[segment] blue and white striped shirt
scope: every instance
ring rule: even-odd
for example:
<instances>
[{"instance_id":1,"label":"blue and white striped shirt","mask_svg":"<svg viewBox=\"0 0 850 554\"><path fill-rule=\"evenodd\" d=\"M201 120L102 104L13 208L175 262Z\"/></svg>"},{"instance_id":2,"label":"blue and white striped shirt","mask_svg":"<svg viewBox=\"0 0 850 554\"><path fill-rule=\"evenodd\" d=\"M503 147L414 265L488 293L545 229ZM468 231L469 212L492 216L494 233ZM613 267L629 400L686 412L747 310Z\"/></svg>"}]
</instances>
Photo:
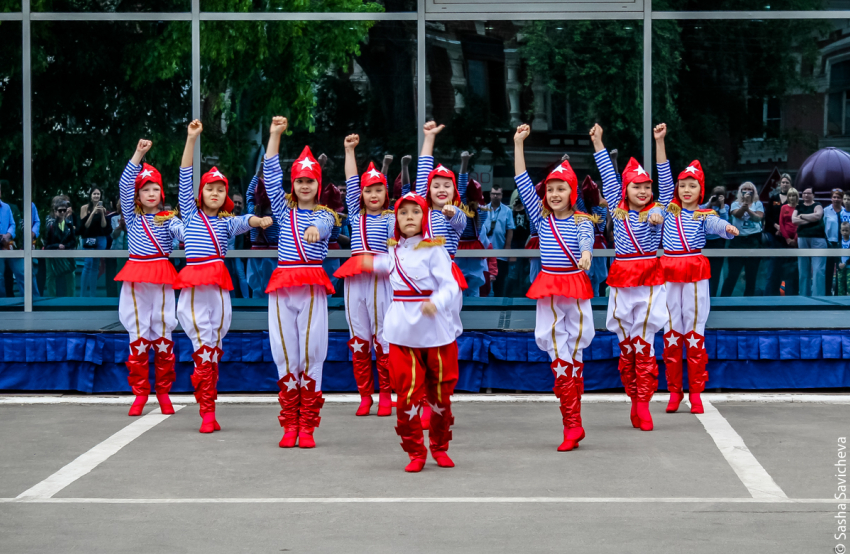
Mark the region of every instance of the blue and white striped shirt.
<instances>
[{"instance_id":1,"label":"blue and white striped shirt","mask_svg":"<svg viewBox=\"0 0 850 554\"><path fill-rule=\"evenodd\" d=\"M278 239L280 227L273 214L255 214L256 204L255 199L256 189L259 180L256 174L252 179L247 190L247 213L263 217L270 216L274 219L274 223L266 229L259 228L251 228L249 237L253 247L267 248L276 247Z\"/></svg>"},{"instance_id":2,"label":"blue and white striped shirt","mask_svg":"<svg viewBox=\"0 0 850 554\"><path fill-rule=\"evenodd\" d=\"M682 208L680 214L664 211L663 242L665 255L672 255L692 252L701 249L705 246L707 234L716 235L728 239L734 238L725 232L727 222L718 217L714 211L701 210L703 216L696 212ZM659 202L668 207L674 196L676 185L671 172L669 161L657 165L659 184Z\"/></svg>"},{"instance_id":3,"label":"blue and white striped shirt","mask_svg":"<svg viewBox=\"0 0 850 554\"><path fill-rule=\"evenodd\" d=\"M603 196L608 204L608 209L612 213L616 256L626 258L654 258L657 250L660 246L663 232L663 225L651 225L648 220L640 221L640 212L630 210L627 217L623 219L613 217L614 213L622 199L622 186L610 158L608 151L605 149L593 155L601 175L603 184ZM646 217L652 214L663 214L663 209L657 206L650 209Z\"/></svg>"},{"instance_id":4,"label":"blue and white striped shirt","mask_svg":"<svg viewBox=\"0 0 850 554\"><path fill-rule=\"evenodd\" d=\"M270 199L274 216L280 224L281 231L278 237L278 262L291 264L299 262L321 262L326 258L329 240L336 222L335 216L323 209L309 210L290 207L287 202L283 188L283 175L278 156L266 158L264 164L264 177L267 193ZM315 226L319 231L320 241L310 244L303 240L304 232L311 226Z\"/></svg>"},{"instance_id":5,"label":"blue and white striped shirt","mask_svg":"<svg viewBox=\"0 0 850 554\"><path fill-rule=\"evenodd\" d=\"M464 212L456 207L455 214L448 222L442 212L432 209L430 213L431 231L433 237L445 237L446 241L445 246L451 257L456 253L461 235L466 227L468 218ZM428 199L428 176L433 168L434 160L433 156L420 156L418 160L416 180L416 194L424 198Z\"/></svg>"},{"instance_id":6,"label":"blue and white striped shirt","mask_svg":"<svg viewBox=\"0 0 850 554\"><path fill-rule=\"evenodd\" d=\"M136 214L135 189L135 180L143 166L133 164L130 160L120 178L119 187L121 207L127 230L127 241L130 258L165 259L172 251L173 239L183 240L184 225L180 218L174 217L161 224L154 223L155 214Z\"/></svg>"},{"instance_id":7,"label":"blue and white striped shirt","mask_svg":"<svg viewBox=\"0 0 850 554\"><path fill-rule=\"evenodd\" d=\"M360 176L353 176L346 180L346 202L351 225L351 247L352 253L357 253L370 251L388 253L387 239L394 235L394 219L389 214L371 215L361 212L360 200L361 196ZM365 226L365 241L363 241L364 231Z\"/></svg>"},{"instance_id":8,"label":"blue and white striped shirt","mask_svg":"<svg viewBox=\"0 0 850 554\"><path fill-rule=\"evenodd\" d=\"M552 213L544 218L542 214L542 203L527 172L515 177L516 185L532 225L536 225L539 235L542 271L557 274L579 273L578 262L583 252L592 252L594 237L593 225L589 217L577 217L573 215L565 219L556 219Z\"/></svg>"},{"instance_id":9,"label":"blue and white striped shirt","mask_svg":"<svg viewBox=\"0 0 850 554\"><path fill-rule=\"evenodd\" d=\"M221 260L226 256L229 237L247 232L250 228L249 221L252 216L248 215L228 217L208 216L198 209L193 189L193 167L181 167L179 177L179 201L180 213L184 226L184 243L188 265L197 265L203 263L209 263Z\"/></svg>"}]
</instances>

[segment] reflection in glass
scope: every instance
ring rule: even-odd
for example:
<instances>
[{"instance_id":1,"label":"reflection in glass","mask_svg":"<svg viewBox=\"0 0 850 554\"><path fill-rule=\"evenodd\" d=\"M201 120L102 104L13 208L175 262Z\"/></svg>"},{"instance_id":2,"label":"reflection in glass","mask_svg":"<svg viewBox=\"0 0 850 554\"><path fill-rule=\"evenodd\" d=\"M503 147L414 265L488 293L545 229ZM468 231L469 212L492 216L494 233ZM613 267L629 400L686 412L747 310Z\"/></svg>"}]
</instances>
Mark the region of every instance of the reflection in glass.
<instances>
[{"instance_id":1,"label":"reflection in glass","mask_svg":"<svg viewBox=\"0 0 850 554\"><path fill-rule=\"evenodd\" d=\"M200 10L211 12L386 12L413 12L417 11L416 0L263 0L200 0Z\"/></svg>"},{"instance_id":2,"label":"reflection in glass","mask_svg":"<svg viewBox=\"0 0 850 554\"><path fill-rule=\"evenodd\" d=\"M31 11L36 12L186 12L191 11L191 0L31 0Z\"/></svg>"},{"instance_id":3,"label":"reflection in glass","mask_svg":"<svg viewBox=\"0 0 850 554\"><path fill-rule=\"evenodd\" d=\"M654 0L651 7L656 11L800 11L823 10L848 10L848 3L843 0L774 0L770 1L760 0Z\"/></svg>"}]
</instances>

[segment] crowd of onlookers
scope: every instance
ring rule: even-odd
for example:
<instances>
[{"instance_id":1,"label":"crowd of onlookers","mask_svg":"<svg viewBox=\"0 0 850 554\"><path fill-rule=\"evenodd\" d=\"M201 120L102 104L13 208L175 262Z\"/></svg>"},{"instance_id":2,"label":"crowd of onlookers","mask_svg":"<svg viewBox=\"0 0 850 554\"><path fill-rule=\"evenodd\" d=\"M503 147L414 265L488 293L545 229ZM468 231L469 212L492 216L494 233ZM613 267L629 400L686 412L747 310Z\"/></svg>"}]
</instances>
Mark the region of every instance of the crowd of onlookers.
<instances>
[{"instance_id":1,"label":"crowd of onlookers","mask_svg":"<svg viewBox=\"0 0 850 554\"><path fill-rule=\"evenodd\" d=\"M714 236L707 237L706 249L835 249L835 256L750 256L710 257L711 270L710 291L712 296L731 296L740 289L742 296L804 295L809 296L850 295L850 192L834 188L828 206L816 201L812 189L795 190L790 175L783 174L777 187L770 192L768 201L763 203L753 182L742 183L731 199L724 186L717 186L708 193L703 207L711 208L741 232L733 241ZM54 250L89 250L93 256L78 258L45 258L33 260L33 296L98 296L98 284L103 276L106 296L118 296L118 286L113 280L123 264L123 259L97 257L95 250L126 250L126 230L117 198L107 198L101 188L89 190L88 201L78 206L66 194L54 197L47 212L40 217L35 205L31 207L33 224L29 234L35 249ZM493 186L489 194L489 204L480 211L481 235L492 249L524 249L533 232L526 212L516 192ZM488 259L481 296L520 297L526 293L535 272L534 257L495 257ZM237 298L265 297L262 283L252 283L261 273L262 259L228 257L227 262L235 287L232 295ZM0 250L22 249L23 218L18 207L2 202L2 194L8 183L0 182ZM24 278L24 258L2 257L3 277L0 281L0 296L13 296L13 286L17 284L19 296ZM244 250L252 248L247 234L233 238L228 250ZM350 230L345 221L336 238L341 249L347 248ZM246 207L244 195L233 192L234 214L239 216ZM605 295L604 267L602 277L593 281L598 295ZM331 274L335 261L329 260L328 269Z\"/></svg>"}]
</instances>

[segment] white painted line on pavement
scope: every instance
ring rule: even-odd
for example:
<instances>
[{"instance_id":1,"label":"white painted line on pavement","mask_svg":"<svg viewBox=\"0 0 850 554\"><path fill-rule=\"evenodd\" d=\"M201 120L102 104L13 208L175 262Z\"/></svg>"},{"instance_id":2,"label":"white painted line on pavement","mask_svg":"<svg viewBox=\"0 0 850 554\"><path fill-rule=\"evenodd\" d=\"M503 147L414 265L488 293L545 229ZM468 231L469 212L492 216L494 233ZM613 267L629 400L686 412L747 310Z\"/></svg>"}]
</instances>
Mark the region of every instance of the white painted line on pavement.
<instances>
[{"instance_id":1,"label":"white painted line on pavement","mask_svg":"<svg viewBox=\"0 0 850 554\"><path fill-rule=\"evenodd\" d=\"M499 504L520 503L596 503L600 504L613 503L689 503L712 504L835 504L835 500L827 498L798 498L776 497L754 498L743 497L721 498L658 498L604 497L405 497L295 497L291 498L18 498L0 498L0 503L98 504L290 504L306 504L415 503Z\"/></svg>"},{"instance_id":2,"label":"white painted line on pavement","mask_svg":"<svg viewBox=\"0 0 850 554\"><path fill-rule=\"evenodd\" d=\"M732 427L729 423L710 402L703 397L704 413L696 415L714 441L724 457L754 498L761 499L781 498L786 500L787 496L749 450L742 438Z\"/></svg>"},{"instance_id":3,"label":"white painted line on pavement","mask_svg":"<svg viewBox=\"0 0 850 554\"><path fill-rule=\"evenodd\" d=\"M20 494L16 499L48 499L75 481L89 473L96 467L116 453L122 448L144 433L169 417L156 411L151 411L86 452L41 482ZM175 411L179 411L184 406L174 406Z\"/></svg>"},{"instance_id":4,"label":"white painted line on pavement","mask_svg":"<svg viewBox=\"0 0 850 554\"><path fill-rule=\"evenodd\" d=\"M713 403L743 402L751 403L850 404L850 395L825 393L821 394L771 393L703 393L701 397ZM0 397L0 405L130 405L133 400L133 395L115 396L86 396L82 395L52 396L5 395ZM456 394L452 396L452 402L489 403L554 403L559 401L553 394L542 393L538 394ZM278 404L278 395L235 396L219 395L216 401L219 404ZM590 392L582 396L582 404L605 403L626 403L630 400L625 394L597 393ZM361 397L356 394L331 394L324 396L326 403L359 403ZM172 402L179 405L195 404L193 395L171 395ZM653 396L653 402L667 404L669 397L668 393L660 393ZM148 403L152 405L156 405L156 400L153 396ZM377 401L377 395L373 398Z\"/></svg>"}]
</instances>

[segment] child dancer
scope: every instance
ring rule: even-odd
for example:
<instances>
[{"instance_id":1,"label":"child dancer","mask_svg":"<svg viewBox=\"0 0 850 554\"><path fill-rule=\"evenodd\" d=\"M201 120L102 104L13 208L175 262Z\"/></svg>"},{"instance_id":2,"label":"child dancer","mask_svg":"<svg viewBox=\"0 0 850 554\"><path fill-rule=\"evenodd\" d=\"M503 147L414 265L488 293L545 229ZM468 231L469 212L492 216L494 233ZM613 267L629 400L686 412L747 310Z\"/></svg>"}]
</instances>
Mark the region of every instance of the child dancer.
<instances>
[{"instance_id":1,"label":"child dancer","mask_svg":"<svg viewBox=\"0 0 850 554\"><path fill-rule=\"evenodd\" d=\"M248 258L247 263L247 279L253 298L263 298L267 296L264 292L275 266L275 261L270 258ZM274 220L263 176L262 162L257 173L252 179L247 190L247 213L262 217L270 217ZM266 229L258 228L251 228L250 233L251 250L263 251L276 250L279 232L279 226L276 221Z\"/></svg>"},{"instance_id":2,"label":"child dancer","mask_svg":"<svg viewBox=\"0 0 850 554\"><path fill-rule=\"evenodd\" d=\"M532 128L524 123L518 127L514 137L516 185L530 219L538 228L541 257L541 271L526 295L537 301L535 336L538 347L548 353L552 361L551 368L555 376L554 392L559 399L564 429L564 439L557 451L571 451L585 437L581 417L581 396L583 392L583 373L582 352L591 342L595 334L590 302L593 292L586 271L591 267L594 217L575 211L578 194L578 181L568 161L563 161L544 179L545 195L541 202L534 185L526 170L524 155L524 141L530 134Z\"/></svg>"},{"instance_id":3,"label":"child dancer","mask_svg":"<svg viewBox=\"0 0 850 554\"><path fill-rule=\"evenodd\" d=\"M215 416L216 385L218 380L218 365L223 354L222 341L229 329L231 318L231 301L228 292L234 289L225 262L228 238L246 232L252 227L270 227L272 219L248 215L232 217L233 202L228 195L228 180L215 166L201 177L197 199L194 198L192 177L193 154L196 141L202 131L201 121L195 120L189 124L187 140L182 159L179 180L179 207L185 228L184 237L187 265L180 272L173 288L182 290L178 301L177 315L182 327L193 343L195 367L192 380L202 419L200 433L210 433L220 428Z\"/></svg>"},{"instance_id":4,"label":"child dancer","mask_svg":"<svg viewBox=\"0 0 850 554\"><path fill-rule=\"evenodd\" d=\"M273 210L282 230L278 243L278 264L266 291L269 295L269 327L272 352L278 370L279 402L281 406L279 421L285 432L278 446L284 448L299 447L312 449L315 445L313 432L320 422L320 411L324 401L321 390L323 364L327 354L328 336L327 295L335 292L322 265L327 253L328 240L334 227L338 222L335 212L319 204L321 193L321 169L307 146L291 168L292 194L284 195L282 184L283 177L278 156L281 134L287 129L287 119L278 116L273 118L264 166L264 173Z\"/></svg>"},{"instance_id":5,"label":"child dancer","mask_svg":"<svg viewBox=\"0 0 850 554\"><path fill-rule=\"evenodd\" d=\"M657 366L653 345L655 333L662 328L667 319L666 297L664 279L656 254L661 239L663 222L662 207L654 202L652 196L652 181L647 173L634 158L630 159L623 173L621 185L608 152L602 141L602 128L597 124L591 129L590 134L595 150L594 157L602 177L603 192L613 219L615 250L615 259L609 270L607 281L610 288L607 322L607 329L618 336L620 348L619 370L626 391L632 402L630 417L633 427L646 431L654 429L648 404L657 388Z\"/></svg>"},{"instance_id":6,"label":"child dancer","mask_svg":"<svg viewBox=\"0 0 850 554\"><path fill-rule=\"evenodd\" d=\"M364 260L380 253L387 253L388 232L394 224L392 212L387 210L389 204L387 180L385 174L376 170L374 163L370 163L365 173L360 177L357 171L355 149L359 142L359 136L353 133L345 138L346 201L351 222L351 243L352 257L335 273L336 277L345 279L345 309L351 337L347 343L352 353L354 374L361 397L361 402L356 412L357 417L369 415L373 400L374 385L372 368L371 351L374 346L378 373L379 397L378 416L388 416L392 414L392 402L389 369L389 345L384 338L383 327L385 314L392 299L392 288L388 278L374 273L363 264Z\"/></svg>"},{"instance_id":7,"label":"child dancer","mask_svg":"<svg viewBox=\"0 0 850 554\"><path fill-rule=\"evenodd\" d=\"M423 197L410 193L398 200L395 206L394 238L388 256L363 257L363 264L367 267L374 264L375 273L388 274L393 290L393 300L385 316L384 339L390 344L390 372L393 389L398 393L396 431L402 439L401 446L411 459L405 468L406 472L419 472L425 465L427 454L419 411L424 399L434 414L429 433L430 450L439 467L455 467L447 452L452 435L450 427L453 422L451 398L458 376L456 339L458 335L452 312L459 306L460 289L453 275L450 257L442 245L444 241L432 239L430 227L429 206Z\"/></svg>"},{"instance_id":8,"label":"child dancer","mask_svg":"<svg viewBox=\"0 0 850 554\"><path fill-rule=\"evenodd\" d=\"M162 414L174 414L168 394L175 379L175 355L173 350L172 333L176 325L174 292L172 286L178 274L168 259L174 239L182 240L183 224L173 211L160 211L165 200L161 174L151 165L142 163L142 159L152 146L150 140L140 140L133 156L126 166L119 183L121 206L127 229L129 259L114 280L123 281L119 303L119 319L130 334L130 353L126 364L129 371L128 381L136 398L128 415L140 416L150 393L148 348L154 346L155 390Z\"/></svg>"},{"instance_id":9,"label":"child dancer","mask_svg":"<svg viewBox=\"0 0 850 554\"><path fill-rule=\"evenodd\" d=\"M461 155L461 165L458 175L458 189L461 199L465 200L472 215L467 218L467 223L459 238L458 250L484 250L485 248L486 234L481 232L487 216L487 209L484 205L484 198L480 183L474 180L469 181L468 167L470 156L465 150ZM455 262L461 270L468 287L462 294L469 297L479 297L480 289L485 283L485 274L487 270L487 258L462 258ZM482 234L485 238L482 242Z\"/></svg>"},{"instance_id":10,"label":"child dancer","mask_svg":"<svg viewBox=\"0 0 850 554\"><path fill-rule=\"evenodd\" d=\"M667 289L666 302L669 314L664 336L664 359L670 397L666 412L676 412L683 397L682 387L683 373L683 350L687 352L690 413L700 414L704 412L700 396L708 379L706 367L708 361L704 333L710 307L709 281L711 274L709 261L700 251L705 246L706 234L713 234L729 240L738 235L738 229L720 218L713 209L700 209L705 189L704 173L697 159L678 175L678 184L674 183L665 147L666 125L662 123L654 128L659 185L659 195L662 202L668 201L663 230L664 252L661 262Z\"/></svg>"}]
</instances>

